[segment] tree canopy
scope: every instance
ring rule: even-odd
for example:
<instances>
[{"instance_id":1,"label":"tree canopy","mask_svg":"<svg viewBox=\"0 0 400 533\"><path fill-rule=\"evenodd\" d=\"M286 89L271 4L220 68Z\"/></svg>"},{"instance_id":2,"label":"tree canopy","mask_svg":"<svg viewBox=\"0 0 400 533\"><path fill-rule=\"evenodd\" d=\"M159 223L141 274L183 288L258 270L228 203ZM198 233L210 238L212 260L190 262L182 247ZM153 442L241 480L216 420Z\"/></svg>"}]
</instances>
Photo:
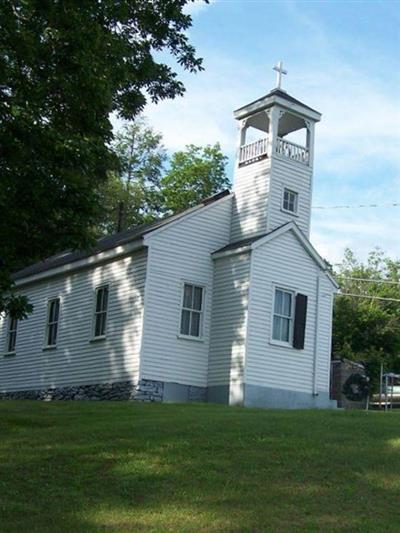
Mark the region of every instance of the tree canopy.
<instances>
[{"instance_id":1,"label":"tree canopy","mask_svg":"<svg viewBox=\"0 0 400 533\"><path fill-rule=\"evenodd\" d=\"M162 143L162 136L151 128L143 116L132 124L126 124L116 136L113 146L119 160L119 171L111 173L110 178L102 189L102 216L99 226L99 233L111 233L131 228L136 225L149 222L157 218L183 210L199 203L205 198L217 193L228 187L230 183L226 173L227 158L222 152L219 144L203 147L190 145L184 150L174 153L169 157Z\"/></svg>"},{"instance_id":2,"label":"tree canopy","mask_svg":"<svg viewBox=\"0 0 400 533\"><path fill-rule=\"evenodd\" d=\"M188 0L113 0L70 2L27 0L4 0L0 5L0 251L0 311L23 315L24 302L13 300L7 293L12 286L10 271L64 249L87 248L93 241L101 203L100 187L110 170L118 170L118 159L111 149L112 131L110 115L113 111L126 120L132 120L141 112L149 99L153 102L183 94L184 88L173 69L160 60L161 52L170 52L181 67L192 72L202 70L201 63L188 39L186 32L191 25L191 18L183 9Z\"/></svg>"},{"instance_id":3,"label":"tree canopy","mask_svg":"<svg viewBox=\"0 0 400 533\"><path fill-rule=\"evenodd\" d=\"M391 259L378 249L370 253L365 263L359 261L351 250L346 250L344 259L337 269L336 276L341 287L341 292L351 294L356 296L346 296L340 295L335 299L333 329L333 353L355 360L368 361L372 363L376 361L384 361L388 369L400 371L400 261Z\"/></svg>"},{"instance_id":4,"label":"tree canopy","mask_svg":"<svg viewBox=\"0 0 400 533\"><path fill-rule=\"evenodd\" d=\"M169 170L161 181L164 210L168 213L172 213L183 210L198 203L203 199L229 187L230 182L226 175L226 166L228 158L222 154L220 144L216 144L203 147L188 145L185 150L174 153L171 158Z\"/></svg>"},{"instance_id":5,"label":"tree canopy","mask_svg":"<svg viewBox=\"0 0 400 533\"><path fill-rule=\"evenodd\" d=\"M113 144L113 148L119 160L119 171L110 173L109 178L101 191L102 197L102 216L100 220L100 231L108 234L121 231L128 228L148 222L159 216L161 209L161 202L160 181L167 158L167 153L162 143L162 135L154 131L147 123L144 117L139 117L135 122L126 124L116 135Z\"/></svg>"}]
</instances>

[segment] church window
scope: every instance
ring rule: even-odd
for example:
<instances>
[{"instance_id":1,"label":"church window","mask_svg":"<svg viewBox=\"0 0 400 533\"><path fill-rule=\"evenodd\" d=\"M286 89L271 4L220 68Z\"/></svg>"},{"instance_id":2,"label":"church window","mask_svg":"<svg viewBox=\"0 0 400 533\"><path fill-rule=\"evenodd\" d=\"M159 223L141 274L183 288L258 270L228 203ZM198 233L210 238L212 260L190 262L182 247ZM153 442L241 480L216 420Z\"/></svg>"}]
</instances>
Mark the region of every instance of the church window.
<instances>
[{"instance_id":1,"label":"church window","mask_svg":"<svg viewBox=\"0 0 400 533\"><path fill-rule=\"evenodd\" d=\"M106 332L107 314L108 304L109 290L108 286L104 286L96 288L95 299L94 322L94 330L93 332L94 338L99 338L104 337Z\"/></svg>"},{"instance_id":2,"label":"church window","mask_svg":"<svg viewBox=\"0 0 400 533\"><path fill-rule=\"evenodd\" d=\"M289 343L292 337L293 321L293 292L285 290L280 288L276 288L275 291L274 306L273 323L272 340Z\"/></svg>"},{"instance_id":3,"label":"church window","mask_svg":"<svg viewBox=\"0 0 400 533\"><path fill-rule=\"evenodd\" d=\"M203 300L204 298L204 287L198 286L188 283L184 283L183 289L181 313L180 328L180 335L197 338L202 337Z\"/></svg>"},{"instance_id":4,"label":"church window","mask_svg":"<svg viewBox=\"0 0 400 533\"><path fill-rule=\"evenodd\" d=\"M8 324L7 339L7 353L14 353L16 348L17 325L17 319L10 317L9 320Z\"/></svg>"},{"instance_id":5,"label":"church window","mask_svg":"<svg viewBox=\"0 0 400 533\"><path fill-rule=\"evenodd\" d=\"M58 328L59 321L60 301L59 297L48 301L47 321L46 330L46 346L51 347L56 346L57 342Z\"/></svg>"},{"instance_id":6,"label":"church window","mask_svg":"<svg viewBox=\"0 0 400 533\"><path fill-rule=\"evenodd\" d=\"M296 214L298 209L298 193L289 189L285 188L284 190L283 199L283 210Z\"/></svg>"}]
</instances>

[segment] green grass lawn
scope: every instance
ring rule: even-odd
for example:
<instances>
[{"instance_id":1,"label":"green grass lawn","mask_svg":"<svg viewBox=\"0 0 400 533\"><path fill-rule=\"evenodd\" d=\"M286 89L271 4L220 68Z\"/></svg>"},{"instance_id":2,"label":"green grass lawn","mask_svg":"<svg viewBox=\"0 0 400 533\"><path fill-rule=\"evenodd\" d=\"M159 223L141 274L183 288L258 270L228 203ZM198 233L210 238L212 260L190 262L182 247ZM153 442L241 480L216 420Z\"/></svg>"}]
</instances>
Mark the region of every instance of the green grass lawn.
<instances>
[{"instance_id":1,"label":"green grass lawn","mask_svg":"<svg viewBox=\"0 0 400 533\"><path fill-rule=\"evenodd\" d=\"M44 403L2 401L0 405L0 531L231 531L400 531L400 413L321 411L275 411L234 408L213 405L65 402Z\"/></svg>"}]
</instances>

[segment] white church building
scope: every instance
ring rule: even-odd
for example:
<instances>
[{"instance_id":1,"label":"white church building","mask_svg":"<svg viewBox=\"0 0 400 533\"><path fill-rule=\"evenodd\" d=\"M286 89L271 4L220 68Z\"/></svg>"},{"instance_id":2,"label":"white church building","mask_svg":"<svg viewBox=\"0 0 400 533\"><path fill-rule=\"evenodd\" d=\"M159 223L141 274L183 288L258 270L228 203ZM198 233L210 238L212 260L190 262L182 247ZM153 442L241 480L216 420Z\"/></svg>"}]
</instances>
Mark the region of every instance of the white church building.
<instances>
[{"instance_id":1,"label":"white church building","mask_svg":"<svg viewBox=\"0 0 400 533\"><path fill-rule=\"evenodd\" d=\"M281 90L279 82L277 89L233 112L239 128L233 192L225 191L182 213L102 239L91 252L66 252L24 269L15 275L17 291L28 296L35 309L23 322L3 317L0 326L0 398L76 399L124 399L158 401L205 401L257 407L303 408L336 406L329 398L332 305L337 286L325 263L309 241L313 177L314 129L322 115ZM303 144L292 142L293 133L305 131Z\"/></svg>"}]
</instances>

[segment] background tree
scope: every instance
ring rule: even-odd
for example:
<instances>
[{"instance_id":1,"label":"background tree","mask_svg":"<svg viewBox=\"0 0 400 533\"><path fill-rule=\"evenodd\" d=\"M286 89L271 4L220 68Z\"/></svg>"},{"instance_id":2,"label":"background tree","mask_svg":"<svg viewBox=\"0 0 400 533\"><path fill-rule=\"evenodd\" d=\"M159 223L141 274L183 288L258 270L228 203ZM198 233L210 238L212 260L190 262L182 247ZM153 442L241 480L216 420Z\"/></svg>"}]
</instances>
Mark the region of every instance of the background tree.
<instances>
[{"instance_id":1,"label":"background tree","mask_svg":"<svg viewBox=\"0 0 400 533\"><path fill-rule=\"evenodd\" d=\"M370 368L370 373L375 380L380 364L383 361L387 370L400 371L400 301L391 301L366 298L339 296L335 299L333 326L333 354L344 356L353 360L365 361ZM400 261L391 259L379 250L375 250L370 253L365 264L359 261L349 248L345 253L344 259L337 269L336 277L341 287L342 292L358 295L364 295L395 300L400 300ZM365 279L369 281L360 281Z\"/></svg>"},{"instance_id":2,"label":"background tree","mask_svg":"<svg viewBox=\"0 0 400 533\"><path fill-rule=\"evenodd\" d=\"M173 154L170 163L170 168L161 181L161 186L163 198L163 208L166 213L177 212L197 204L203 199L219 192L229 187L230 183L226 175L226 166L228 159L221 151L220 145L217 143L213 146L200 147L189 144L184 151L179 151Z\"/></svg>"},{"instance_id":3,"label":"background tree","mask_svg":"<svg viewBox=\"0 0 400 533\"><path fill-rule=\"evenodd\" d=\"M166 151L162 143L162 136L147 125L146 121L142 116L133 123L125 125L115 137L113 148L119 160L119 172L113 172L102 190L103 217L100 224L101 232L110 233L118 232L134 226L149 222L159 215L161 207L160 181L167 155Z\"/></svg>"},{"instance_id":4,"label":"background tree","mask_svg":"<svg viewBox=\"0 0 400 533\"><path fill-rule=\"evenodd\" d=\"M124 119L131 120L142 110L148 98L153 102L183 94L184 88L171 68L157 59L162 51L170 52L184 69L194 72L202 69L201 64L187 38L186 31L191 25L191 17L182 12L187 0L114 0L70 2L27 0L3 0L0 4L0 254L2 260L0 276L0 312L22 312L24 301L11 299L7 293L12 286L10 271L67 248L85 248L92 243L100 205L99 184L104 182L109 171L117 168L118 161L111 150L112 130L109 113L115 112Z\"/></svg>"}]
</instances>

